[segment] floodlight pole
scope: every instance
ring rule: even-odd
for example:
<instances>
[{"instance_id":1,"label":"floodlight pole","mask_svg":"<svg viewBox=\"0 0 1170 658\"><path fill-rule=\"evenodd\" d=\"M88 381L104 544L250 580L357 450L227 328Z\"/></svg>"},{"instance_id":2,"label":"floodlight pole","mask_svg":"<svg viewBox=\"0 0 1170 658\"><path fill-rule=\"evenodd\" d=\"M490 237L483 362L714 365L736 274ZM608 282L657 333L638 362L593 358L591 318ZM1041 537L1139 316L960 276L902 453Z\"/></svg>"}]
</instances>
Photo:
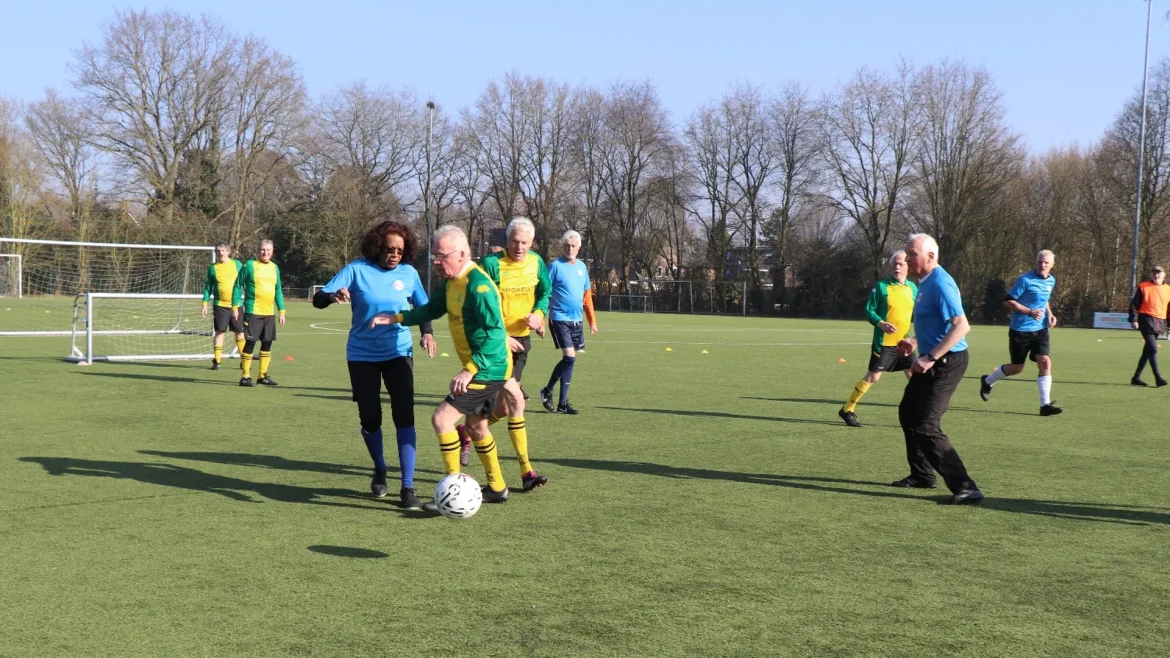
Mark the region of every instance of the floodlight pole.
<instances>
[{"instance_id":1,"label":"floodlight pole","mask_svg":"<svg viewBox=\"0 0 1170 658\"><path fill-rule=\"evenodd\" d=\"M1140 223L1144 166L1144 145L1146 128L1147 104L1148 67L1150 32L1152 18L1153 0L1147 0L1148 6L1142 91L1141 100L1141 118L1139 132L1135 203L1135 207L1133 239L1133 249L1131 267L1131 277L1130 298L1132 298L1136 290L1138 279L1138 260Z\"/></svg>"},{"instance_id":2,"label":"floodlight pole","mask_svg":"<svg viewBox=\"0 0 1170 658\"><path fill-rule=\"evenodd\" d=\"M431 146L433 135L433 129L435 105L432 101L428 101L426 105L428 113L428 129L426 141L426 182L424 190L424 218L427 247L427 288L428 294L432 289L432 275L433 271L432 254L432 231L429 211L430 199L430 190L432 178L432 167Z\"/></svg>"}]
</instances>

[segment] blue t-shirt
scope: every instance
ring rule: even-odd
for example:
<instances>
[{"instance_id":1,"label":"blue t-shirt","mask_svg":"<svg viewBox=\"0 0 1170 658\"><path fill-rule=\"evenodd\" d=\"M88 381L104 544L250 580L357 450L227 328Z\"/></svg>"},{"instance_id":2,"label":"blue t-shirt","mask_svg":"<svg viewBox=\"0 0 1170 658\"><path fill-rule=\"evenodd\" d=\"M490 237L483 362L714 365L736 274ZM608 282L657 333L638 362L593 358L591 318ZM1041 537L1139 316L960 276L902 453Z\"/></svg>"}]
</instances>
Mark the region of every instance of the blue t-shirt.
<instances>
[{"instance_id":1,"label":"blue t-shirt","mask_svg":"<svg viewBox=\"0 0 1170 658\"><path fill-rule=\"evenodd\" d=\"M563 257L555 260L550 264L548 271L552 292L550 303L550 318L555 321L581 322L584 318L584 292L591 287L586 264L578 258L575 263L570 263Z\"/></svg>"},{"instance_id":2,"label":"blue t-shirt","mask_svg":"<svg viewBox=\"0 0 1170 658\"><path fill-rule=\"evenodd\" d=\"M1055 277L1050 275L1046 278L1041 278L1035 271L1031 271L1018 278L1008 293L1009 297L1029 309L1046 309L1056 283ZM1040 331L1047 327L1047 317L1043 316L1038 320L1026 314L1012 311L1010 322L1010 329L1015 331L1028 332Z\"/></svg>"},{"instance_id":3,"label":"blue t-shirt","mask_svg":"<svg viewBox=\"0 0 1170 658\"><path fill-rule=\"evenodd\" d=\"M371 329L370 322L374 316L381 313L393 314L426 304L428 297L416 270L408 264L400 264L392 270L383 269L362 257L346 265L322 290L330 294L344 287L350 292L352 311L352 322L347 343L346 355L348 361L379 362L403 356L413 356L412 337L409 328L400 324L381 325Z\"/></svg>"},{"instance_id":4,"label":"blue t-shirt","mask_svg":"<svg viewBox=\"0 0 1170 658\"><path fill-rule=\"evenodd\" d=\"M950 321L957 316L965 315L958 286L949 273L939 266L929 275L918 283L918 295L914 310L914 326L918 344L918 353L923 356L935 348L943 339L950 327ZM968 349L965 336L950 350L956 352Z\"/></svg>"}]
</instances>

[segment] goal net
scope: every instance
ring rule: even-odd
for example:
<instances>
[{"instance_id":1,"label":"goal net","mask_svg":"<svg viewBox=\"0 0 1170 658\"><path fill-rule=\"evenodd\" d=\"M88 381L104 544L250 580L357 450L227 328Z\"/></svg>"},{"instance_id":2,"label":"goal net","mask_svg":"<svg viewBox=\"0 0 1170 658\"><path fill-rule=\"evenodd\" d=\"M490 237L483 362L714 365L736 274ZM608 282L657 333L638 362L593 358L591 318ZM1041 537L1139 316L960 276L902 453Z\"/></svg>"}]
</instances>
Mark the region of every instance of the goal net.
<instances>
[{"instance_id":1,"label":"goal net","mask_svg":"<svg viewBox=\"0 0 1170 658\"><path fill-rule=\"evenodd\" d=\"M210 318L201 317L202 295L185 294L84 293L75 298L72 321L72 349L66 360L88 364L97 361L165 360L182 359L212 359Z\"/></svg>"},{"instance_id":2,"label":"goal net","mask_svg":"<svg viewBox=\"0 0 1170 658\"><path fill-rule=\"evenodd\" d=\"M67 336L73 334L72 313L75 296L85 293L158 294L194 294L202 292L208 266L214 261L214 248L205 246L146 245L0 238L0 332L0 336Z\"/></svg>"}]
</instances>

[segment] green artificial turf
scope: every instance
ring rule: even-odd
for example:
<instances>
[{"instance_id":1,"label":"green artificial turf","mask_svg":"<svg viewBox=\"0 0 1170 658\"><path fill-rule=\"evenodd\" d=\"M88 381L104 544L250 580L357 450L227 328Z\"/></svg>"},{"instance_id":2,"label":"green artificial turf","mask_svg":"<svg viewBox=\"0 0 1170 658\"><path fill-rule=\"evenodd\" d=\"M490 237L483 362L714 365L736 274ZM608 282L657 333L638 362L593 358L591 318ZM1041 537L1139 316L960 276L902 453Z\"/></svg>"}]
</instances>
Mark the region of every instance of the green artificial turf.
<instances>
[{"instance_id":1,"label":"green artificial turf","mask_svg":"<svg viewBox=\"0 0 1170 658\"><path fill-rule=\"evenodd\" d=\"M867 366L870 327L853 322L604 313L576 368L571 396L579 417L547 414L534 395L559 357L549 340L536 340L525 375L530 451L549 486L524 495L505 426L494 428L513 499L460 522L399 511L394 479L386 500L368 498L369 468L343 361L348 306L320 311L294 302L273 350L275 388L240 389L234 360L215 373L203 361L77 366L62 361L69 338L0 338L0 556L0 656L1163 656L1170 632L1168 390L1127 386L1141 346L1136 333L1061 329L1053 331L1054 399L1067 410L1060 417L1039 417L1034 368L997 386L989 404L978 399L978 377L1007 358L1006 328L976 327L971 335L971 366L943 424L988 499L979 507L944 506L945 491L904 491L887 485L908 473L896 411L904 379L889 373L858 406L862 429L846 428L835 413ZM451 356L416 360L419 492L425 499L442 472L429 415L460 366L440 321L439 347ZM475 457L467 472L483 479Z\"/></svg>"}]
</instances>

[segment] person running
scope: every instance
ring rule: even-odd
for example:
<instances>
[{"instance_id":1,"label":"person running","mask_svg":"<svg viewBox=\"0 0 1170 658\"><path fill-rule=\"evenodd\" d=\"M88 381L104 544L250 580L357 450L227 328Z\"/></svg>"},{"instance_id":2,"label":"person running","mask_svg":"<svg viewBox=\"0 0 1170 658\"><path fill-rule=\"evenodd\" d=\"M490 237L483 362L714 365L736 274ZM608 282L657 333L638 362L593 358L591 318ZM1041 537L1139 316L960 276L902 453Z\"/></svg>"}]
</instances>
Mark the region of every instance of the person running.
<instances>
[{"instance_id":1,"label":"person running","mask_svg":"<svg viewBox=\"0 0 1170 658\"><path fill-rule=\"evenodd\" d=\"M909 379L912 360L910 355L900 355L897 349L898 343L908 335L918 290L917 285L907 279L906 251L898 250L889 259L892 275L878 281L871 291L866 307L868 321L874 326L872 347L867 374L856 384L852 394L837 414L850 427L861 427L855 412L858 403L871 387L878 382L885 371L904 371Z\"/></svg>"},{"instance_id":2,"label":"person running","mask_svg":"<svg viewBox=\"0 0 1170 658\"><path fill-rule=\"evenodd\" d=\"M980 397L988 402L994 383L1024 371L1025 361L1029 358L1037 364L1038 370L1037 386L1040 398L1040 416L1049 416L1061 414L1063 409L1054 405L1051 399L1051 389L1052 383L1049 329L1057 324L1057 318L1051 311L1050 301L1057 279L1051 273L1054 263L1053 251L1043 250L1037 253L1034 270L1019 277L1012 286L1004 303L1005 308L1011 311L1009 330L1009 351L1010 363L1001 365L987 375L981 377Z\"/></svg>"},{"instance_id":3,"label":"person running","mask_svg":"<svg viewBox=\"0 0 1170 658\"><path fill-rule=\"evenodd\" d=\"M417 252L414 239L407 226L387 220L368 230L361 242L362 257L347 264L313 297L313 305L321 310L333 303L351 303L352 322L345 348L353 398L357 404L362 437L373 463L371 490L374 497L381 498L387 495L387 469L383 449L381 390L383 383L389 393L401 474L400 503L405 510L419 510L420 502L414 488L416 444L412 337L409 329L401 325L371 326L370 322L377 314L394 313L425 305L428 298L418 273L409 263ZM436 355L436 346L430 322L422 324L420 345L432 359Z\"/></svg>"},{"instance_id":4,"label":"person running","mask_svg":"<svg viewBox=\"0 0 1170 658\"><path fill-rule=\"evenodd\" d=\"M1144 341L1143 350L1131 382L1135 386L1149 386L1141 378L1145 365L1149 364L1154 375L1156 387L1166 386L1167 382L1160 374L1157 358L1157 339L1165 327L1170 299L1170 285L1165 284L1165 272L1162 267L1156 266L1152 269L1150 278L1138 285L1129 308L1129 321L1134 329L1139 330Z\"/></svg>"}]
</instances>

